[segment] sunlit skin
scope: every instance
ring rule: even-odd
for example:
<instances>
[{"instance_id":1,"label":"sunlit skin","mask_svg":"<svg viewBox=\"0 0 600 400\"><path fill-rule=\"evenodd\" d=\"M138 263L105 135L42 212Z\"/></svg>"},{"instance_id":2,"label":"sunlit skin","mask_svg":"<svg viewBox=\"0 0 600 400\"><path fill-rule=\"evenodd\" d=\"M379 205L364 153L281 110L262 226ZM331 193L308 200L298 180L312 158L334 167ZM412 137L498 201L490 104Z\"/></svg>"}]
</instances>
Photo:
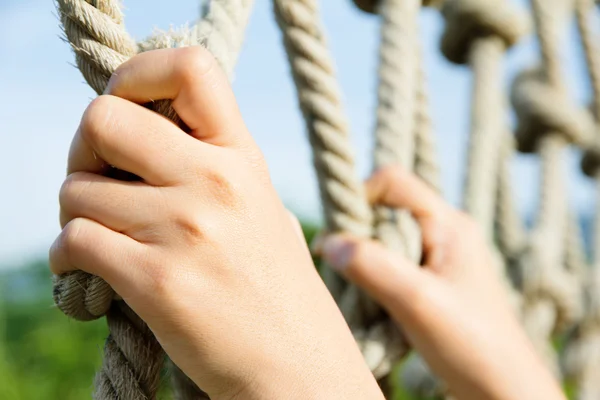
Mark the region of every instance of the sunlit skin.
<instances>
[{"instance_id":1,"label":"sunlit skin","mask_svg":"<svg viewBox=\"0 0 600 400\"><path fill-rule=\"evenodd\" d=\"M55 275L78 269L101 276L148 325L173 361L214 399L384 399L337 307L315 269L298 224L283 205L271 183L264 158L244 124L227 79L209 53L199 47L151 51L139 55L122 65L113 76L105 93L88 105L72 143L68 163L68 176L60 191L62 231L50 250L50 266ZM317 249L348 278L366 289L404 326L411 340L454 391L463 399L563 399L556 385L537 358L511 313L497 279L490 271L491 259L473 224L426 189L418 180L396 168L378 172L366 185L373 202L408 208L417 216L425 231L424 242L428 257L427 268L420 270L374 243L340 235L322 239ZM170 121L140 105L158 99L171 99L176 112L190 129L187 133ZM108 176L113 167L138 176L140 181L120 181Z\"/></svg>"},{"instance_id":2,"label":"sunlit skin","mask_svg":"<svg viewBox=\"0 0 600 400\"><path fill-rule=\"evenodd\" d=\"M452 394L459 399L548 399L565 400L564 396L551 374L536 354L512 310L506 288L493 265L493 258L478 227L470 217L450 206L417 177L398 167L393 166L376 172L365 184L371 203L410 210L420 225L423 237L424 265L420 267L411 263L400 254L387 250L377 242L357 239L346 235L335 235L323 238L313 245L324 258L344 276L375 298L404 329L410 341L437 374L445 380Z\"/></svg>"}]
</instances>

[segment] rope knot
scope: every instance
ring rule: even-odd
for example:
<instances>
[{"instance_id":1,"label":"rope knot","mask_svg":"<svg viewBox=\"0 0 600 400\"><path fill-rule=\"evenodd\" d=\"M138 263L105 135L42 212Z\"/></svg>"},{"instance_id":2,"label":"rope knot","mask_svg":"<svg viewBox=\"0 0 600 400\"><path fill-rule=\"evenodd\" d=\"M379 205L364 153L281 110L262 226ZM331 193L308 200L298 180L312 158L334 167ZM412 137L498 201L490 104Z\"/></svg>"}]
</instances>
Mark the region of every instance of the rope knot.
<instances>
[{"instance_id":1,"label":"rope knot","mask_svg":"<svg viewBox=\"0 0 600 400\"><path fill-rule=\"evenodd\" d=\"M584 174L592 178L596 176L600 170L600 143L594 143L594 144L586 148L583 155L581 162L581 167Z\"/></svg>"},{"instance_id":2,"label":"rope knot","mask_svg":"<svg viewBox=\"0 0 600 400\"><path fill-rule=\"evenodd\" d=\"M54 284L53 295L55 303L64 314L77 320L84 321L94 320L104 316L108 311L115 296L115 292L104 280L97 276L91 275L81 271L74 271L69 273L54 277Z\"/></svg>"},{"instance_id":3,"label":"rope knot","mask_svg":"<svg viewBox=\"0 0 600 400\"><path fill-rule=\"evenodd\" d=\"M585 290L585 296L586 316L585 321L586 329L592 326L600 330L600 273L591 273L591 280L587 284Z\"/></svg>"},{"instance_id":4,"label":"rope knot","mask_svg":"<svg viewBox=\"0 0 600 400\"><path fill-rule=\"evenodd\" d=\"M525 298L530 304L548 299L555 305L557 312L556 320L554 324L556 331L563 331L579 321L583 315L582 292L578 276L574 273L562 268L562 263L557 264L553 252L549 251L543 246L544 236L538 233L534 235L520 267L522 291Z\"/></svg>"},{"instance_id":5,"label":"rope knot","mask_svg":"<svg viewBox=\"0 0 600 400\"><path fill-rule=\"evenodd\" d=\"M519 152L534 152L541 137L550 133L561 133L568 142L587 149L587 144L591 143L594 136L595 125L590 113L577 107L565 97L563 92L548 84L540 70L529 70L520 74L513 83L511 91L511 100L517 115L518 123L516 134Z\"/></svg>"},{"instance_id":6,"label":"rope knot","mask_svg":"<svg viewBox=\"0 0 600 400\"><path fill-rule=\"evenodd\" d=\"M354 4L361 10L372 14L376 14L378 6L385 0L353 0ZM422 0L422 6L434 7L438 8L442 6L442 4L447 0ZM405 0L386 0L389 1L407 1Z\"/></svg>"},{"instance_id":7,"label":"rope knot","mask_svg":"<svg viewBox=\"0 0 600 400\"><path fill-rule=\"evenodd\" d=\"M448 0L443 4L442 13L446 22L445 30L442 38L441 47L442 52L451 62L462 64L467 62L470 49L475 40L491 36L499 37L507 48L511 47L525 34L529 27L528 21L524 14L500 0Z\"/></svg>"}]
</instances>

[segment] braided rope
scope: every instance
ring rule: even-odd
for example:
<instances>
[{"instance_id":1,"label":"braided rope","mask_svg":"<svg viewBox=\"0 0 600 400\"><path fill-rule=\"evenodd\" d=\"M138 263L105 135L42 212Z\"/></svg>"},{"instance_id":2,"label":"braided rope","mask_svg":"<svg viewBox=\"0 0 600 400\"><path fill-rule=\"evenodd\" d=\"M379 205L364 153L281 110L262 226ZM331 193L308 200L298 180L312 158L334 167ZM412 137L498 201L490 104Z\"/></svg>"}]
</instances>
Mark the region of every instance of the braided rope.
<instances>
[{"instance_id":1,"label":"braided rope","mask_svg":"<svg viewBox=\"0 0 600 400\"><path fill-rule=\"evenodd\" d=\"M600 397L600 250L600 213L596 212L594 224L594 263L593 268L579 272L586 278L584 288L586 299L586 312L584 317L577 327L576 332L567 346L564 359L564 368L566 376L572 378L577 386L577 400L592 400ZM575 0L575 10L578 29L585 55L588 71L593 93L593 100L592 109L598 127L600 115L600 61L594 41L590 20L593 10L594 4L592 0ZM597 150L592 149L587 151L582 164L584 171L596 181L597 192L596 197L600 200L600 174L598 174L599 159ZM576 264L584 264L586 261L576 260ZM582 258L581 254L575 254L573 258Z\"/></svg>"},{"instance_id":2,"label":"braided rope","mask_svg":"<svg viewBox=\"0 0 600 400\"><path fill-rule=\"evenodd\" d=\"M231 77L244 40L245 27L247 26L255 0L213 0L208 3L208 8L201 19L197 23L192 31L192 42L203 46L210 51L217 60L229 77Z\"/></svg>"},{"instance_id":3,"label":"braided rope","mask_svg":"<svg viewBox=\"0 0 600 400\"><path fill-rule=\"evenodd\" d=\"M505 111L501 85L502 79L501 62L505 49L514 43L524 31L523 21L515 17L515 13L502 2L495 1L446 0L441 9L446 21L446 25L442 40L442 50L449 60L458 63L468 63L474 75L469 163L465 196L466 208L482 226L489 240L492 241L494 216L496 203L495 198L498 180L496 178L500 164L500 154L498 150L505 135L504 121ZM420 357L412 357L403 368L403 381L408 390L420 397L445 397L447 389L442 381L433 376L430 370Z\"/></svg>"},{"instance_id":4,"label":"braided rope","mask_svg":"<svg viewBox=\"0 0 600 400\"><path fill-rule=\"evenodd\" d=\"M558 374L555 354L550 343L550 338L555 329L559 317L557 308L560 304L554 304L553 279L556 275L556 270L560 267L564 253L564 243L562 239L562 233L566 227L566 202L563 196L566 188L563 175L562 163L564 159L562 152L566 142L555 133L541 141L539 151L542 168L542 178L539 211L536 229L532 235L530 252L526 255L528 262L524 262L523 281L524 302L523 317L524 326L539 353L543 357L554 372Z\"/></svg>"},{"instance_id":5,"label":"braided rope","mask_svg":"<svg viewBox=\"0 0 600 400\"><path fill-rule=\"evenodd\" d=\"M561 37L559 17L555 3L544 0L531 0L537 37L540 45L542 64L540 71L526 72L516 79L513 87L512 100L519 119L517 134L520 150L525 151L537 150L540 156L541 169L540 200L534 230L531 236L528 248L522 258L521 269L523 297L523 318L525 327L538 350L555 372L559 373L554 352L550 344L551 335L556 330L561 330L576 322L581 312L580 292L577 277L566 268L570 256L566 248L565 233L570 226L567 201L564 195L567 191L564 170L564 152L570 140L580 144L589 142L590 128L586 115L581 116L568 100L559 62L558 47Z\"/></svg>"},{"instance_id":6,"label":"braided rope","mask_svg":"<svg viewBox=\"0 0 600 400\"><path fill-rule=\"evenodd\" d=\"M119 398L144 399L155 399L164 354L154 337L142 321L123 302L118 302L111 306L115 294L109 286L99 278L80 271L77 271L55 278L54 295L55 301L59 308L69 316L85 320L94 319L106 315L110 333L105 343L103 364L96 376L94 398L102 400ZM77 64L87 82L99 95L103 92L112 73L123 62L136 53L135 44L125 31L122 15L117 1L107 1L95 2L96 7L89 2L77 0L58 0L58 7L64 32L75 53Z\"/></svg>"},{"instance_id":7,"label":"braided rope","mask_svg":"<svg viewBox=\"0 0 600 400\"><path fill-rule=\"evenodd\" d=\"M512 135L506 134L504 146L501 148L500 167L498 173L498 191L496 207L497 207L495 225L496 223L498 244L502 253L510 263L518 260L524 252L527 245L527 233L524 224L517 211L512 192L512 181L510 171L510 163L515 151L515 141Z\"/></svg>"},{"instance_id":8,"label":"braided rope","mask_svg":"<svg viewBox=\"0 0 600 400\"><path fill-rule=\"evenodd\" d=\"M504 111L501 85L502 81L501 63L504 51L504 45L500 39L494 36L474 41L469 57L469 61L474 77L472 104L472 113L469 157L467 177L465 188L464 199L465 208L481 226L484 233L490 242L493 235L493 228L495 204L498 181L494 178L497 174L500 166L498 149L501 145L502 137L505 132L504 123Z\"/></svg>"},{"instance_id":9,"label":"braided rope","mask_svg":"<svg viewBox=\"0 0 600 400\"><path fill-rule=\"evenodd\" d=\"M588 72L593 93L593 113L596 118L600 118L600 54L594 40L590 18L593 11L593 0L574 0L577 25L581 42L583 46Z\"/></svg>"},{"instance_id":10,"label":"braided rope","mask_svg":"<svg viewBox=\"0 0 600 400\"><path fill-rule=\"evenodd\" d=\"M393 164L399 164L412 171L415 161L415 133L416 101L418 70L417 62L419 53L417 19L421 4L419 0L380 0L377 6L377 12L382 17L379 72L377 119L375 134L374 165L376 169ZM403 251L412 261L418 261L420 257L420 235L416 224L405 211L375 207L375 236L389 248Z\"/></svg>"},{"instance_id":11,"label":"braided rope","mask_svg":"<svg viewBox=\"0 0 600 400\"><path fill-rule=\"evenodd\" d=\"M77 64L87 82L99 94L103 93L110 77L119 65L138 52L160 48L190 46L201 43L216 53L217 58L227 73L231 73L242 43L244 30L253 4L253 0L213 0L207 10L205 17L191 33L186 31L158 34L137 45L125 31L119 2L115 0L57 0L58 9L65 34L75 53ZM99 399L155 399L164 358L164 353L145 323L121 301L113 302L116 296L111 287L100 278L80 271L76 271L63 275L54 277L54 299L59 308L67 315L83 321L95 319L106 315L110 333L105 345L103 364L96 377L94 398ZM176 368L175 379L179 384L177 390L181 399L199 398L203 393L188 379L183 379L181 372ZM177 118L169 102L156 102L154 110L174 120Z\"/></svg>"},{"instance_id":12,"label":"braided rope","mask_svg":"<svg viewBox=\"0 0 600 400\"><path fill-rule=\"evenodd\" d=\"M506 111L502 85L502 61L505 50L519 39L527 28L524 19L503 0L449 0L441 8L446 21L446 27L442 40L442 51L450 61L457 63L468 63L473 74L473 84L468 169L463 201L466 209L481 226L489 242L493 239L495 206L498 181L496 177L500 166L500 151L506 130Z\"/></svg>"},{"instance_id":13,"label":"braided rope","mask_svg":"<svg viewBox=\"0 0 600 400\"><path fill-rule=\"evenodd\" d=\"M417 86L415 120L415 150L414 171L416 175L430 186L434 190L440 192L441 188L440 168L438 164L434 133L430 114L426 75L423 64L422 50L420 46L417 52Z\"/></svg>"},{"instance_id":14,"label":"braided rope","mask_svg":"<svg viewBox=\"0 0 600 400\"><path fill-rule=\"evenodd\" d=\"M325 216L327 230L349 232L360 237L369 237L371 233L371 212L362 187L354 171L354 159L351 149L346 118L342 109L340 90L335 79L333 62L328 52L319 18L318 7L315 0L274 0L276 18L283 35L285 47L296 85L300 107L303 113L313 151L313 161L317 175ZM391 368L391 362L404 352L404 344L394 332L395 328L388 318L373 302L353 285L347 285L327 267L322 275L351 327L368 365L378 378L388 373Z\"/></svg>"},{"instance_id":15,"label":"braided rope","mask_svg":"<svg viewBox=\"0 0 600 400\"><path fill-rule=\"evenodd\" d=\"M577 386L576 400L590 400L597 399L600 394L600 250L600 213L596 213L594 224L594 265L588 272L585 286L586 304L586 314L584 318L579 324L567 347L564 357L564 369L567 377L574 379ZM600 174L596 173L595 179L596 183L596 195L600 200Z\"/></svg>"}]
</instances>

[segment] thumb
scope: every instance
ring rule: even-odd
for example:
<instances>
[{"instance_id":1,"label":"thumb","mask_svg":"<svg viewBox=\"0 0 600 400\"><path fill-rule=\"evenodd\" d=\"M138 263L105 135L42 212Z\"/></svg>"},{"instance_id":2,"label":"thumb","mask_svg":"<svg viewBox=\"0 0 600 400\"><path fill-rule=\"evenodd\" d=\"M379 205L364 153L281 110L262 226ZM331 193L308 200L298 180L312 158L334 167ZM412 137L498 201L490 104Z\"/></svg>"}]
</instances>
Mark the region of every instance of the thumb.
<instances>
[{"instance_id":1,"label":"thumb","mask_svg":"<svg viewBox=\"0 0 600 400\"><path fill-rule=\"evenodd\" d=\"M358 238L343 234L336 234L320 238L313 246L313 251L322 257L329 266L355 285L362 289L393 315L400 317L410 310L412 301L425 276L424 272L416 265L407 260L402 254L387 249L376 241Z\"/></svg>"}]
</instances>

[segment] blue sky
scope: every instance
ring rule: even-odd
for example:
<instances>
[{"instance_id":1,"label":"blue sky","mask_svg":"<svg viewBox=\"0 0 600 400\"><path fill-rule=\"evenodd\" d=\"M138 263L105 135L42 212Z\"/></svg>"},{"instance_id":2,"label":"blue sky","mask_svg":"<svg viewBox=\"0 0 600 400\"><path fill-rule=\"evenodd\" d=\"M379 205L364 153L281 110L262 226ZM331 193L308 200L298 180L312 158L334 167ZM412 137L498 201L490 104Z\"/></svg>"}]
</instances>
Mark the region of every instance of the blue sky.
<instances>
[{"instance_id":1,"label":"blue sky","mask_svg":"<svg viewBox=\"0 0 600 400\"><path fill-rule=\"evenodd\" d=\"M64 177L68 147L82 113L94 94L73 65L73 56L68 46L59 39L60 31L52 0L0 0L0 7L0 162L0 265L12 267L44 254L59 230L57 193ZM270 1L258 0L249 26L247 39L236 71L234 89L247 124L266 156L275 185L288 206L302 216L316 220L321 219L318 195L303 123L300 116L279 33L274 22ZM345 108L350 121L361 175L366 177L371 167L370 155L374 120L378 33L378 18L358 12L349 0L321 0L323 19L343 90ZM466 68L447 63L439 53L438 44L443 25L437 12L429 10L422 13L421 22L424 52L445 195L452 203L459 203L466 157L465 148L469 123L470 76ZM165 29L195 20L199 7L199 0L181 0L174 2L151 0L125 0L126 26L135 38L142 39L156 28ZM565 71L575 100L582 104L589 99L588 84L575 31L571 26L564 48ZM514 165L513 173L520 209L525 215L535 208L537 167L535 156L519 156ZM570 196L579 213L590 213L594 208L592 184L579 175L578 156L574 151L569 160ZM536 64L538 47L532 38L527 38L509 54L507 62L507 82L522 68ZM523 7L525 1L514 1Z\"/></svg>"}]
</instances>

